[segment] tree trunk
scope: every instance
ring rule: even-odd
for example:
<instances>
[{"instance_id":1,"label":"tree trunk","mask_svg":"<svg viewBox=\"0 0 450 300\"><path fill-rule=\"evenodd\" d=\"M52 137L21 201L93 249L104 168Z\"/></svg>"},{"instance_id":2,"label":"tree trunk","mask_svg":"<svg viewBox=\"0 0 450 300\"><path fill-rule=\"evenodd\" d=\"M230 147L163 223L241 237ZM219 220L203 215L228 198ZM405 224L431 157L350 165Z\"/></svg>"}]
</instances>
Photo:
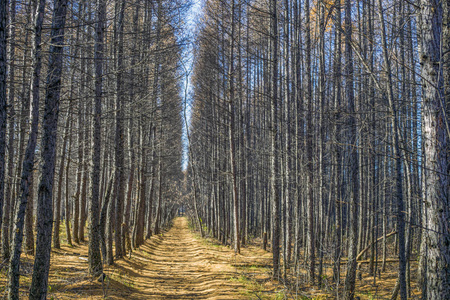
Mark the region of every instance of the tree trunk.
<instances>
[{"instance_id":1,"label":"tree trunk","mask_svg":"<svg viewBox=\"0 0 450 300\"><path fill-rule=\"evenodd\" d=\"M240 253L240 242L239 211L239 198L237 182L237 175L235 137L235 91L234 74L235 70L234 66L235 62L234 62L235 26L236 28L235 21L235 1L232 0L231 7L231 25L230 48L229 69L229 94L228 105L230 117L230 122L228 128L228 133L230 152L231 175L232 179L233 212L234 245L235 253Z\"/></svg>"},{"instance_id":2,"label":"tree trunk","mask_svg":"<svg viewBox=\"0 0 450 300\"><path fill-rule=\"evenodd\" d=\"M112 265L113 261L112 252L112 244L106 239L110 238L110 234L109 230L110 222L107 220L108 216L108 211L110 208L112 200L111 199L111 194L115 177L113 173L110 179L102 203L102 207L100 212L99 227L99 231L101 246L101 251L103 260L103 264Z\"/></svg>"},{"instance_id":3,"label":"tree trunk","mask_svg":"<svg viewBox=\"0 0 450 300\"><path fill-rule=\"evenodd\" d=\"M359 164L358 160L357 139L358 130L357 126L357 122L355 118L355 113L353 71L352 34L352 16L351 0L345 0L345 59L346 63L345 72L347 77L346 79L345 90L348 106L348 111L349 115L347 123L349 127L350 135L350 157L349 168L351 185L350 206L349 241L348 259L344 295L344 299L349 300L354 299L357 263L356 259L357 253L357 248L358 232L357 223L359 199Z\"/></svg>"},{"instance_id":4,"label":"tree trunk","mask_svg":"<svg viewBox=\"0 0 450 300\"><path fill-rule=\"evenodd\" d=\"M271 35L272 69L272 79L270 109L271 124L270 125L270 138L271 142L270 155L270 168L271 172L270 177L271 196L272 206L272 241L273 263L273 278L278 279L280 275L279 265L280 255L280 196L279 173L279 156L278 117L278 25L277 4L277 0L272 0L270 3L270 11L271 21L270 25L271 29Z\"/></svg>"},{"instance_id":5,"label":"tree trunk","mask_svg":"<svg viewBox=\"0 0 450 300\"><path fill-rule=\"evenodd\" d=\"M314 193L313 186L314 182L313 180L314 176L313 171L313 155L314 133L312 120L313 110L313 104L311 58L311 39L310 0L305 0L306 26L306 85L307 93L306 97L308 104L306 115L307 126L306 128L307 132L305 141L305 145L307 153L307 190L306 194L307 200L307 217L308 221L307 230L308 252L309 256L308 266L309 278L310 283L314 285L315 281L315 237L314 228L315 224L314 219Z\"/></svg>"},{"instance_id":6,"label":"tree trunk","mask_svg":"<svg viewBox=\"0 0 450 300\"><path fill-rule=\"evenodd\" d=\"M65 124L65 130L63 138L63 143L60 161L59 171L58 178L58 184L57 195L55 203L54 212L54 223L55 221L53 232L53 247L60 250L60 233L59 235L60 227L61 211L62 193L64 173L64 165L66 154L67 145L69 133L70 111L69 109L67 112Z\"/></svg>"},{"instance_id":7,"label":"tree trunk","mask_svg":"<svg viewBox=\"0 0 450 300\"><path fill-rule=\"evenodd\" d=\"M9 60L7 71L9 79L9 93L7 102L10 103L10 113L8 150L8 163L7 167L8 177L8 184L6 188L6 192L3 199L2 191L5 183L3 176L4 164L2 169L1 165L5 162L0 157L0 228L2 240L2 248L0 249L3 259L8 260L10 256L9 231L10 229L10 217L12 198L14 187L14 170L13 172L14 161L15 119L14 103L15 93L14 81L15 67L15 28L16 2L15 0L11 0L9 6L9 41L6 60ZM4 150L0 144L0 154L0 155L4 155ZM2 131L2 121L0 121L0 132ZM0 133L0 143L2 139L2 133ZM3 87L0 87L0 95L2 92ZM2 102L0 99L0 107L2 107ZM7 111L2 110L2 113ZM4 202L2 206L2 201Z\"/></svg>"},{"instance_id":8,"label":"tree trunk","mask_svg":"<svg viewBox=\"0 0 450 300\"><path fill-rule=\"evenodd\" d=\"M155 147L156 139L156 130L155 128L152 124L150 127L150 138L152 142L152 151L150 167L151 168L150 175L151 180L150 181L149 195L148 208L147 226L146 239L150 238L152 234L152 230L151 227L152 223L153 205L154 186L155 178L155 173L156 146Z\"/></svg>"},{"instance_id":9,"label":"tree trunk","mask_svg":"<svg viewBox=\"0 0 450 300\"><path fill-rule=\"evenodd\" d=\"M51 34L51 42L49 58L49 63L46 87L46 93L43 124L42 153L42 175L38 192L37 215L36 253L34 263L32 281L30 289L30 299L36 300L45 299L47 294L48 276L50 264L51 236L53 222L52 207L52 197L56 152L56 143L60 96L62 67L63 61L63 47L67 5L67 0L55 0Z\"/></svg>"},{"instance_id":10,"label":"tree trunk","mask_svg":"<svg viewBox=\"0 0 450 300\"><path fill-rule=\"evenodd\" d=\"M117 66L116 70L117 74L116 81L116 128L115 139L116 147L115 151L116 185L117 189L115 203L115 229L114 233L115 249L115 256L120 259L124 254L124 249L122 249L122 240L121 242L122 232L123 208L125 196L125 180L124 157L124 130L123 126L124 120L124 110L123 99L124 95L123 90L123 71L124 67L123 62L123 55L124 41L123 43L124 28L125 0L117 0L118 9L117 16L118 17L116 26L117 42Z\"/></svg>"},{"instance_id":11,"label":"tree trunk","mask_svg":"<svg viewBox=\"0 0 450 300\"><path fill-rule=\"evenodd\" d=\"M335 172L334 173L333 188L334 186L335 220L335 225L336 225L334 242L335 240L335 250L333 255L334 261L333 276L336 288L336 296L339 300L340 272L340 262L342 251L342 240L341 203L341 164L340 137L340 125L341 119L340 115L341 103L341 60L342 56L341 49L341 0L336 0L335 3L336 8L335 19L335 44L336 42L334 60L334 119L333 134L334 144L333 163Z\"/></svg>"},{"instance_id":12,"label":"tree trunk","mask_svg":"<svg viewBox=\"0 0 450 300\"><path fill-rule=\"evenodd\" d=\"M144 240L144 225L145 221L146 201L147 193L146 195L147 175L147 153L146 148L145 137L141 140L142 157L140 175L140 186L139 191L138 204L136 210L136 214L133 231L133 247L136 248L143 244Z\"/></svg>"},{"instance_id":13,"label":"tree trunk","mask_svg":"<svg viewBox=\"0 0 450 300\"><path fill-rule=\"evenodd\" d=\"M7 86L7 51L6 42L7 20L7 1L2 1L0 5L0 230L2 224L3 214L4 198L5 176L5 158L6 142L7 106L7 92L6 94ZM5 255L5 251L1 250L4 257Z\"/></svg>"},{"instance_id":14,"label":"tree trunk","mask_svg":"<svg viewBox=\"0 0 450 300\"><path fill-rule=\"evenodd\" d=\"M80 213L80 200L82 179L83 161L83 143L84 139L83 130L83 102L78 100L78 150L77 148L78 156L77 172L76 181L76 190L75 194L73 198L73 220L72 233L74 242L77 244L79 243L79 229L80 225L79 221ZM80 32L82 27L81 20L77 24L76 40L80 42ZM80 1L78 9L79 18L83 13L84 1ZM80 69L84 69L85 60L81 60L81 64ZM75 55L76 57L79 47L75 47Z\"/></svg>"},{"instance_id":15,"label":"tree trunk","mask_svg":"<svg viewBox=\"0 0 450 300\"><path fill-rule=\"evenodd\" d=\"M448 116L445 116L446 108L442 101L443 83L441 74L440 63L444 62L446 67L449 61L443 61L441 57L441 42L442 2L435 0L421 0L420 7L419 22L421 31L420 50L422 69L423 102L422 106L423 116L422 126L425 162L423 186L425 211L427 219L424 225L424 236L427 249L426 266L427 264L426 275L427 288L423 297L430 300L450 298L450 227L450 213L449 209L450 203L448 195L449 182L448 171L448 147L449 143ZM445 22L445 41L448 43L448 16ZM443 48L448 51L448 44ZM448 10L448 3L444 5ZM447 73L444 78L449 78ZM449 57L445 54L444 58Z\"/></svg>"},{"instance_id":16,"label":"tree trunk","mask_svg":"<svg viewBox=\"0 0 450 300\"><path fill-rule=\"evenodd\" d=\"M92 160L93 170L91 184L91 200L89 203L89 219L90 223L89 234L89 251L88 256L89 272L93 277L97 277L103 272L101 255L100 250L100 238L99 207L100 197L99 193L100 175L101 145L101 139L102 89L103 85L102 81L103 71L103 50L104 34L106 23L106 4L104 0L97 0L97 21L95 35L95 52L94 56L95 74L95 92L93 138L93 144Z\"/></svg>"},{"instance_id":17,"label":"tree trunk","mask_svg":"<svg viewBox=\"0 0 450 300\"><path fill-rule=\"evenodd\" d=\"M70 187L69 182L70 182L69 178L70 172L71 154L72 144L72 136L73 120L71 116L70 119L71 117L69 132L69 138L67 160L66 168L65 173L66 173L65 178L65 226L66 230L67 242L69 246L72 246L72 240L70 228L70 217L71 213L70 208Z\"/></svg>"},{"instance_id":18,"label":"tree trunk","mask_svg":"<svg viewBox=\"0 0 450 300\"><path fill-rule=\"evenodd\" d=\"M20 262L20 258L22 250L23 232L25 217L25 212L27 208L27 203L33 188L32 184L34 160L38 129L39 111L39 89L41 65L41 33L45 8L45 0L40 0L35 3L34 11L33 30L32 68L33 72L31 82L30 95L32 107L31 116L31 122L28 141L23 162L20 187L20 195L19 202L16 206L14 217L13 233L11 251L12 249L11 258L9 263L8 282L8 300L19 300L19 279L20 275L19 270Z\"/></svg>"}]
</instances>

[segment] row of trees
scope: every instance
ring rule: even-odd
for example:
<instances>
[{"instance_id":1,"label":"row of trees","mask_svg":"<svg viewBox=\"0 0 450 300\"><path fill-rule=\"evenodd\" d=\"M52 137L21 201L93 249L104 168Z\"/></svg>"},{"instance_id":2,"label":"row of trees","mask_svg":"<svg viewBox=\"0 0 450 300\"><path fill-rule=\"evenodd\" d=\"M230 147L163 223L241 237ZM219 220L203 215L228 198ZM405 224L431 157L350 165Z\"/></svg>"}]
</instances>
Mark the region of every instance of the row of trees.
<instances>
[{"instance_id":1,"label":"row of trees","mask_svg":"<svg viewBox=\"0 0 450 300\"><path fill-rule=\"evenodd\" d=\"M89 254L89 273L93 276L101 275L103 264L110 264L144 242L144 239L160 232L161 228L169 223L178 208L183 178L181 167L182 149L182 111L180 71L183 19L187 9L186 1L156 0L113 1L57 0L48 3L44 0L1 1L0 12L0 215L2 267L8 266L8 299L19 299L19 269L22 250L35 256L32 282L29 295L30 299L46 299L51 247L60 248L63 242L73 246L83 242L87 239L85 229L88 224Z\"/></svg>"},{"instance_id":2,"label":"row of trees","mask_svg":"<svg viewBox=\"0 0 450 300\"><path fill-rule=\"evenodd\" d=\"M358 263L363 257L369 260L368 271L376 282L376 275L385 271L387 257L396 257L398 262L398 280L394 294L406 300L410 296L411 260L418 258L422 293L426 299L445 299L450 297L450 222L449 139L450 133L449 10L447 1L423 0L419 1L283 0L206 0L198 29L192 80L194 101L190 133L190 171L194 191L197 223L225 244L230 242L237 253L249 237L261 237L265 249L269 239L273 256L273 277L282 279L293 275L321 288L333 285L337 296L353 300ZM332 269L332 278L327 277L327 267ZM300 268L308 270L305 278Z\"/></svg>"}]
</instances>

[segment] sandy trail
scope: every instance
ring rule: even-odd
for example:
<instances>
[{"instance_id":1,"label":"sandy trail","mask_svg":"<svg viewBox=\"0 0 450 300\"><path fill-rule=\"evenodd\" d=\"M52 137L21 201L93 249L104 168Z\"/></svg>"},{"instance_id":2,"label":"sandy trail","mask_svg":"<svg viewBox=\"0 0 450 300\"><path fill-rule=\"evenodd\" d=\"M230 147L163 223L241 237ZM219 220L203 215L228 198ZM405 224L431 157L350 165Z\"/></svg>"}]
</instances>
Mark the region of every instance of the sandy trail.
<instances>
[{"instance_id":1,"label":"sandy trail","mask_svg":"<svg viewBox=\"0 0 450 300\"><path fill-rule=\"evenodd\" d=\"M190 231L185 218L176 218L173 226L163 237L153 244L145 244L139 249L143 252L135 254L134 260L140 261L140 265L135 265L137 274L133 281L135 290L130 296L134 299L244 299L241 293L243 286L236 282L229 279L235 275L234 268L230 266L227 260L231 258L229 253L225 253L218 249L210 249L213 247L207 247L196 239Z\"/></svg>"}]
</instances>

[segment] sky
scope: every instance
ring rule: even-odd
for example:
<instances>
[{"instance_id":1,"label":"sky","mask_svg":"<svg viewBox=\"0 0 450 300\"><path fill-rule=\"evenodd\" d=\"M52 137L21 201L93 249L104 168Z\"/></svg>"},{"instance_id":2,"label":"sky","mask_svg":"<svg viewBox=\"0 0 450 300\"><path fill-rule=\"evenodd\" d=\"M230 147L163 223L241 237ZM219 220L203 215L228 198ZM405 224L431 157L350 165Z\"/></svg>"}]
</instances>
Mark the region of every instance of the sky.
<instances>
[{"instance_id":1,"label":"sky","mask_svg":"<svg viewBox=\"0 0 450 300\"><path fill-rule=\"evenodd\" d=\"M190 80L192 75L193 65L193 51L195 39L194 35L201 10L203 0L192 0L192 5L188 14L187 15L186 29L186 33L189 37L189 43L184 49L183 58L183 62L185 77L182 94L184 104L183 109L187 110L183 115L183 119L186 115L186 122L182 125L190 124L191 111L192 99L191 97L192 93L192 86ZM188 164L188 148L187 129L184 125L183 140L183 152L182 169L186 171Z\"/></svg>"}]
</instances>

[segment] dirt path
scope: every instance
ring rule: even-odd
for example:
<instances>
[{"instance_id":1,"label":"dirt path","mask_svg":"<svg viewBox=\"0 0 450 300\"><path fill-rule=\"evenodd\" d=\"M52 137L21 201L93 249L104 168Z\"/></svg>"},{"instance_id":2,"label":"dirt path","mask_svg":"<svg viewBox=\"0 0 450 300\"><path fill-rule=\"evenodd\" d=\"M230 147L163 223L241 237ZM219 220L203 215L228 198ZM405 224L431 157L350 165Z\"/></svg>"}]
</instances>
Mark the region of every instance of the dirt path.
<instances>
[{"instance_id":1,"label":"dirt path","mask_svg":"<svg viewBox=\"0 0 450 300\"><path fill-rule=\"evenodd\" d=\"M229 265L227 261L228 256L216 249L208 249L194 237L188 228L186 218L176 218L173 226L158 242L153 245L146 244L139 250L143 251L134 258L140 260L143 264L137 268L138 276L134 279L134 284L137 291L131 295L133 299L237 299L242 298L242 291L244 287L237 282L230 280L234 275L234 268Z\"/></svg>"},{"instance_id":2,"label":"dirt path","mask_svg":"<svg viewBox=\"0 0 450 300\"><path fill-rule=\"evenodd\" d=\"M137 250L133 252L131 257L116 260L113 266L105 266L104 271L107 275L107 279L102 283L90 277L87 272L87 242L81 244L74 247L63 245L60 250L52 250L51 265L49 276L48 298L53 300L60 299L125 299L129 300L140 299L256 299L252 295L252 291L248 290L248 282L241 279L240 268L233 267L232 264L238 264L249 257L259 257L253 253L247 256L235 256L233 250L228 247L215 245L213 242L197 237L189 230L187 218L177 218L169 231L148 240ZM23 255L21 262L21 284L20 288L21 298L27 299L33 265L33 257ZM0 300L6 296L6 269L1 269L0 274ZM250 258L250 263L255 262Z\"/></svg>"}]
</instances>

